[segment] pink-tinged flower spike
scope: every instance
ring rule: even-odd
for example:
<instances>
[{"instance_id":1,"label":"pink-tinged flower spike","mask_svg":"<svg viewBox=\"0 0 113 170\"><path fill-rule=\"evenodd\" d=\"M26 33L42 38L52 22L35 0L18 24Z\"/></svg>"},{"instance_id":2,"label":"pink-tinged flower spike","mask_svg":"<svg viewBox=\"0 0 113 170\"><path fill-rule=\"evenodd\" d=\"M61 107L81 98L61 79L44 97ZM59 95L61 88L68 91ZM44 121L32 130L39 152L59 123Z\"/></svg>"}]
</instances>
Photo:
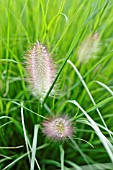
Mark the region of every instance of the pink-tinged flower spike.
<instances>
[{"instance_id":1,"label":"pink-tinged flower spike","mask_svg":"<svg viewBox=\"0 0 113 170\"><path fill-rule=\"evenodd\" d=\"M78 59L80 63L87 63L91 58L95 58L97 53L99 50L100 45L99 40L99 35L97 32L95 33L91 36L90 36L86 39L83 41L78 50Z\"/></svg>"},{"instance_id":2,"label":"pink-tinged flower spike","mask_svg":"<svg viewBox=\"0 0 113 170\"><path fill-rule=\"evenodd\" d=\"M64 115L61 117L62 116L51 119L48 120L43 122L42 124L43 126L43 132L45 135L46 136L50 139L58 141L56 140L64 140L68 138L72 137L72 136L74 129L72 125L71 119L69 119L67 115Z\"/></svg>"},{"instance_id":3,"label":"pink-tinged flower spike","mask_svg":"<svg viewBox=\"0 0 113 170\"><path fill-rule=\"evenodd\" d=\"M36 42L36 43L33 48L34 49L29 50L26 55L26 69L28 74L28 78L27 80L30 85L30 88L33 94L39 98L40 98L41 102L43 100L51 86L55 78L56 74L56 70L54 68L52 60L50 59L50 55L45 47L39 44L39 42ZM54 90L52 90L51 94L53 94Z\"/></svg>"}]
</instances>

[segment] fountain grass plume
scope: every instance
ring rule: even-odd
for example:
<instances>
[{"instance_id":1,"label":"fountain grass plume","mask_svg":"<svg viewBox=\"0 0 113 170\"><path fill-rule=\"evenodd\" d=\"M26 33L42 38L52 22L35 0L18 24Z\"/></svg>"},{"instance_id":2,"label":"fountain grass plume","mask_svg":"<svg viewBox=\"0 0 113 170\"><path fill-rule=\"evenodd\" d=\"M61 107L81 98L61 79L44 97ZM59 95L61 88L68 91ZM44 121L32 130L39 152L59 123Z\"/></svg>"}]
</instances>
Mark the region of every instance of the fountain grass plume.
<instances>
[{"instance_id":1,"label":"fountain grass plume","mask_svg":"<svg viewBox=\"0 0 113 170\"><path fill-rule=\"evenodd\" d=\"M64 140L68 138L71 138L73 134L74 130L74 129L71 119L66 115L62 115L64 116L54 117L47 120L42 123L43 127L43 132L46 137L55 141Z\"/></svg>"},{"instance_id":2,"label":"fountain grass plume","mask_svg":"<svg viewBox=\"0 0 113 170\"><path fill-rule=\"evenodd\" d=\"M97 53L99 50L100 45L99 40L100 40L99 37L99 33L95 32L97 33L95 33L87 38L87 39L84 40L80 46L78 50L78 61L81 63L87 63L91 58L95 58L97 54Z\"/></svg>"},{"instance_id":3,"label":"fountain grass plume","mask_svg":"<svg viewBox=\"0 0 113 170\"><path fill-rule=\"evenodd\" d=\"M44 101L43 100L51 86L55 78L56 74L56 70L53 63L52 58L51 60L50 55L46 48L43 46L37 41L32 49L27 52L26 55L26 59L25 57L26 62L26 66L27 76L28 74L27 82L29 83L30 89L33 95L34 95L42 101ZM54 89L52 89L51 94L52 96L54 93Z\"/></svg>"}]
</instances>

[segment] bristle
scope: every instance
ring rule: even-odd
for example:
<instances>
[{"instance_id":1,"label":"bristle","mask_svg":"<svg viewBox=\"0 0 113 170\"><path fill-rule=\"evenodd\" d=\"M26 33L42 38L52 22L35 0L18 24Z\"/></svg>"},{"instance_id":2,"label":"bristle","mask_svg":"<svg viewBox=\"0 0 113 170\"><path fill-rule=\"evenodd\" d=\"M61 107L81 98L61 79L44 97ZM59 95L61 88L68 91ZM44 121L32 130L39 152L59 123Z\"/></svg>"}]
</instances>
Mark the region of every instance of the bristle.
<instances>
[{"instance_id":1,"label":"bristle","mask_svg":"<svg viewBox=\"0 0 113 170\"><path fill-rule=\"evenodd\" d=\"M47 120L48 121L45 121L42 123L43 127L43 133L49 138L55 140L64 140L71 137L73 133L73 128L71 120L65 115L64 117L64 115L61 117L59 117Z\"/></svg>"},{"instance_id":2,"label":"bristle","mask_svg":"<svg viewBox=\"0 0 113 170\"><path fill-rule=\"evenodd\" d=\"M47 50L44 46L40 45L41 44L37 41L32 50L29 50L26 55L26 68L28 76L27 80L31 87L32 91L33 94L42 100L43 100L45 96L50 88L55 78L56 74L56 69L55 71L53 63L50 57L50 55Z\"/></svg>"},{"instance_id":3,"label":"bristle","mask_svg":"<svg viewBox=\"0 0 113 170\"><path fill-rule=\"evenodd\" d=\"M78 53L78 59L80 63L87 63L91 58L95 58L97 53L99 50L99 35L97 32L95 33L91 36L90 36L85 40L83 41L79 48Z\"/></svg>"}]
</instances>

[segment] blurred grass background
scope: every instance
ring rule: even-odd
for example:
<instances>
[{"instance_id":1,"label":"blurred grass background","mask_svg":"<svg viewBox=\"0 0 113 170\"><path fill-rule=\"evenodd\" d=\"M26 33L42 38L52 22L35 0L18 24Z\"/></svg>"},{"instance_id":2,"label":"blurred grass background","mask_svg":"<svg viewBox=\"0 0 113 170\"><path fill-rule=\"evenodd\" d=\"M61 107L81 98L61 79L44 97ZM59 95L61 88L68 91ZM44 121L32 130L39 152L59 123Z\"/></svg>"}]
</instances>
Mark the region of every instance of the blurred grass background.
<instances>
[{"instance_id":1,"label":"blurred grass background","mask_svg":"<svg viewBox=\"0 0 113 170\"><path fill-rule=\"evenodd\" d=\"M66 100L76 100L98 124L103 127L104 126L97 112L94 107L89 113L88 111L94 106L84 87L79 78L70 65L66 63L60 75L58 83L60 84L59 95L57 98L48 97L46 101L46 106L41 114L41 111L40 102L27 91L27 84L24 79L25 75L25 69L23 64L25 52L29 49L30 46L38 40L42 44L46 46L51 53L53 59L58 66L59 69L68 55L71 61L75 64L87 85L96 103L106 124L112 135L113 125L113 99L112 94L107 91L104 87L99 85L96 81L99 81L103 83L112 90L113 88L113 35L113 1L111 0L61 0L20 0L16 1L12 0L0 0L0 82L0 169L28 170L30 166L27 156L21 117L21 110L20 105L23 101L24 106L30 110L24 109L24 115L26 131L31 144L32 145L34 125L39 124L44 120L30 111L32 111L40 115L47 117L54 115L68 114L71 118L75 116L74 124L75 128L75 133L73 138L74 144L70 141L62 143L65 152L64 157L64 169L85 169L85 164L87 169L113 169L109 156L95 132L87 123L87 120L79 109L71 104L66 104ZM37 149L36 157L42 170L54 170L59 169L63 170L60 158L62 154L62 149L59 150L60 143L54 143L47 140L43 135L40 128L38 134ZM87 63L78 64L77 52L81 44L87 37L95 32L99 32L100 42L100 46L97 58L91 60ZM112 144L113 142L106 130L102 128L102 132ZM90 166L87 167L88 164L94 164L99 163L96 167ZM87 143L82 140L86 140L95 147L93 148ZM24 147L15 148L22 145ZM13 161L19 159L21 159L16 162ZM38 169L36 165L35 169Z\"/></svg>"}]
</instances>

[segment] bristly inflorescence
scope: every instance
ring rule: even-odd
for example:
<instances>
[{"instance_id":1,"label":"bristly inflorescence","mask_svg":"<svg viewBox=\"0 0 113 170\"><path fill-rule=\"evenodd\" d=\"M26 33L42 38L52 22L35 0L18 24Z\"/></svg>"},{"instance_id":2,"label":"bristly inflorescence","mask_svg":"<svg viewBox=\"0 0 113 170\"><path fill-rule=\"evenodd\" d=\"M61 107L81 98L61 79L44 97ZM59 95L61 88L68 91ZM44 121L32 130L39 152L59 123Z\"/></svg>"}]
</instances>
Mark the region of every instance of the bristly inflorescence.
<instances>
[{"instance_id":1,"label":"bristly inflorescence","mask_svg":"<svg viewBox=\"0 0 113 170\"><path fill-rule=\"evenodd\" d=\"M46 48L43 46L37 41L33 48L34 49L29 50L26 55L26 68L28 76L27 80L30 86L32 93L33 94L42 100L43 100L51 86L54 80L56 75L56 71L54 67L53 63L50 57L50 55ZM53 94L54 90L52 90L51 94Z\"/></svg>"},{"instance_id":2,"label":"bristly inflorescence","mask_svg":"<svg viewBox=\"0 0 113 170\"><path fill-rule=\"evenodd\" d=\"M72 137L73 132L74 130L71 119L68 119L70 118L66 115L61 116L57 117L56 117L43 122L42 124L43 126L43 131L44 135L48 137L48 138L56 141L60 140L64 140L68 138Z\"/></svg>"},{"instance_id":3,"label":"bristly inflorescence","mask_svg":"<svg viewBox=\"0 0 113 170\"><path fill-rule=\"evenodd\" d=\"M95 32L97 33L95 33L87 38L87 39L84 40L80 46L78 50L78 59L80 63L87 63L91 58L95 58L97 54L97 53L99 50L100 44L99 39L100 41L99 37L99 33Z\"/></svg>"}]
</instances>

